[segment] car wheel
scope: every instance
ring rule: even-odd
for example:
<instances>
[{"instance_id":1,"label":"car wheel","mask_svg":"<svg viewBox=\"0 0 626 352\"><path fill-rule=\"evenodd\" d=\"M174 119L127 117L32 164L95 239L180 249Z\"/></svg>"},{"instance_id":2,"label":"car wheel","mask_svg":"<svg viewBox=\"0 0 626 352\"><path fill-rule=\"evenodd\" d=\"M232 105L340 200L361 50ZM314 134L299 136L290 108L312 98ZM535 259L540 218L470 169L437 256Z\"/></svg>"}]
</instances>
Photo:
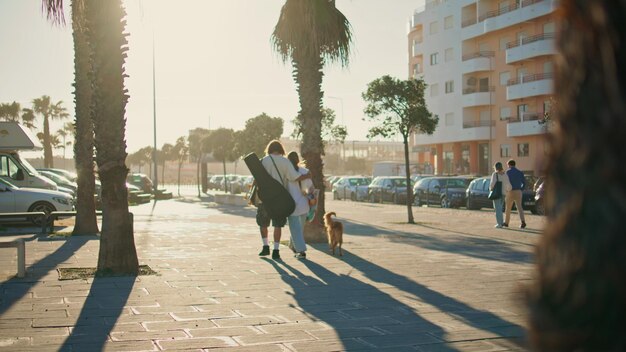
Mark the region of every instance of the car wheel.
<instances>
[{"instance_id":1,"label":"car wheel","mask_svg":"<svg viewBox=\"0 0 626 352\"><path fill-rule=\"evenodd\" d=\"M356 201L356 196L354 192L352 192L350 197L351 201Z\"/></svg>"},{"instance_id":2,"label":"car wheel","mask_svg":"<svg viewBox=\"0 0 626 352\"><path fill-rule=\"evenodd\" d=\"M333 192L333 200L339 200L339 196L337 192L335 192L337 191Z\"/></svg>"},{"instance_id":3,"label":"car wheel","mask_svg":"<svg viewBox=\"0 0 626 352\"><path fill-rule=\"evenodd\" d=\"M539 200L536 202L535 209L535 213L539 215L545 215L545 206L543 200Z\"/></svg>"},{"instance_id":4,"label":"car wheel","mask_svg":"<svg viewBox=\"0 0 626 352\"><path fill-rule=\"evenodd\" d=\"M440 202L441 208L449 208L450 206L449 201L448 203L447 197L442 197Z\"/></svg>"},{"instance_id":5,"label":"car wheel","mask_svg":"<svg viewBox=\"0 0 626 352\"><path fill-rule=\"evenodd\" d=\"M28 210L30 212L44 212L48 216L52 211L56 211L56 209L51 203L40 201L42 202L37 202L32 205ZM44 223L44 221L47 222L47 217L43 218L39 216L29 218L29 220L35 225L38 226L42 226Z\"/></svg>"},{"instance_id":6,"label":"car wheel","mask_svg":"<svg viewBox=\"0 0 626 352\"><path fill-rule=\"evenodd\" d=\"M466 208L469 210L473 210L473 205L471 199L471 197L468 197L466 201Z\"/></svg>"}]
</instances>

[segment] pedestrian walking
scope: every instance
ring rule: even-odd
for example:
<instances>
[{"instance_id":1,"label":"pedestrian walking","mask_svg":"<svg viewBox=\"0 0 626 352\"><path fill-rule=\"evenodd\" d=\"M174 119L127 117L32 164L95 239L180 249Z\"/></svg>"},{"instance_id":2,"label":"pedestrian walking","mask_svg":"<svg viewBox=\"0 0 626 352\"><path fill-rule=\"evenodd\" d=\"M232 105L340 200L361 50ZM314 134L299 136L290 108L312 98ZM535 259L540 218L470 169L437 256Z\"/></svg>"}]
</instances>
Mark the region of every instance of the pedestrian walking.
<instances>
[{"instance_id":1,"label":"pedestrian walking","mask_svg":"<svg viewBox=\"0 0 626 352\"><path fill-rule=\"evenodd\" d=\"M515 203L521 222L520 228L525 228L526 226L523 207L522 204L522 192L525 187L525 182L526 182L524 174L516 168L516 161L512 159L507 162L508 168L506 172L512 188L510 192L506 195L505 202L506 202L505 221L502 225L505 227L509 227L510 214L514 203Z\"/></svg>"},{"instance_id":2,"label":"pedestrian walking","mask_svg":"<svg viewBox=\"0 0 626 352\"><path fill-rule=\"evenodd\" d=\"M290 181L296 182L310 177L310 173L302 175L295 170L291 162L285 157L285 153L283 145L277 140L271 140L268 144L265 151L266 155L261 160L262 165L270 175L287 189ZM282 228L287 224L287 217L271 218L272 226L274 227L273 236L274 243L273 244L272 259L280 259L279 247L282 234Z\"/></svg>"},{"instance_id":3,"label":"pedestrian walking","mask_svg":"<svg viewBox=\"0 0 626 352\"><path fill-rule=\"evenodd\" d=\"M503 217L503 211L504 199L506 198L506 194L511 190L511 185L508 176L504 170L501 162L496 162L494 165L494 172L492 173L489 190L492 192L496 191L496 187L499 187L500 196L495 199L492 199L494 210L495 208L496 223L495 228L502 228L504 224ZM501 184L497 185L498 181Z\"/></svg>"},{"instance_id":4,"label":"pedestrian walking","mask_svg":"<svg viewBox=\"0 0 626 352\"><path fill-rule=\"evenodd\" d=\"M294 211L288 218L289 227L291 236L290 241L296 253L296 258L302 259L306 259L306 244L304 238L304 226L309 209L309 202L306 194L313 191L313 182L309 179L298 181L289 181L289 191L295 202L296 206ZM292 164L295 170L301 175L309 174L309 170L304 167L300 166L300 160L297 152L291 151L287 157Z\"/></svg>"}]
</instances>

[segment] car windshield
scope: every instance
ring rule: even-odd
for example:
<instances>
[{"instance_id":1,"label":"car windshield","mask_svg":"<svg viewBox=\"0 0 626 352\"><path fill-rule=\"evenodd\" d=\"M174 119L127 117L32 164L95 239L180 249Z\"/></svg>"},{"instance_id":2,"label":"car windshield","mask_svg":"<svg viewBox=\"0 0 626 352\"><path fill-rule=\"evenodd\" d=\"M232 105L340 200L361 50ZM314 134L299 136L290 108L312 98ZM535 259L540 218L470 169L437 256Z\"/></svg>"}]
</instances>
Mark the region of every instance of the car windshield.
<instances>
[{"instance_id":1,"label":"car windshield","mask_svg":"<svg viewBox=\"0 0 626 352\"><path fill-rule=\"evenodd\" d=\"M468 183L469 185L469 180L465 179L448 179L446 182L448 188L467 188Z\"/></svg>"},{"instance_id":2,"label":"car windshield","mask_svg":"<svg viewBox=\"0 0 626 352\"><path fill-rule=\"evenodd\" d=\"M353 179L349 179L349 184L352 186L370 185L370 180L366 178L351 178Z\"/></svg>"},{"instance_id":3,"label":"car windshield","mask_svg":"<svg viewBox=\"0 0 626 352\"><path fill-rule=\"evenodd\" d=\"M19 156L18 154L14 154L14 155L19 161L26 170L29 175L37 175L39 174L33 166L25 159L19 158Z\"/></svg>"}]
</instances>

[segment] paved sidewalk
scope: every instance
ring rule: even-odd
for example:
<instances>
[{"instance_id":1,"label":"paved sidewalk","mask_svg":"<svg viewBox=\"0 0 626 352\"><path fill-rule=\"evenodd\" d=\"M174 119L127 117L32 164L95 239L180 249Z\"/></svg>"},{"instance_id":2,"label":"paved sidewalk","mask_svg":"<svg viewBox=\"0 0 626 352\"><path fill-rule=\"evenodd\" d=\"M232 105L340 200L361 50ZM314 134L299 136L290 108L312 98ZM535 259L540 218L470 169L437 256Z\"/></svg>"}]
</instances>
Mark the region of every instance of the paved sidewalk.
<instances>
[{"instance_id":1,"label":"paved sidewalk","mask_svg":"<svg viewBox=\"0 0 626 352\"><path fill-rule=\"evenodd\" d=\"M493 229L493 214L489 212L428 208L413 209L418 225L406 225L406 207L329 200L326 208L334 210L345 224L344 257L332 257L324 244L311 246L306 260L295 259L288 248L281 246L282 262L258 257L260 240L254 219L255 209L220 205L188 198L132 207L135 218L135 240L141 264L148 264L159 275L134 278L105 278L59 281L57 267L96 267L99 240L88 236L72 237L67 240L38 240L27 242L27 275L25 279L10 278L15 272L15 249L0 249L0 351L146 351L169 350L292 351L525 351L523 306L518 299L520 288L531 276L532 253L543 218L528 215L528 231ZM289 237L285 227L283 239Z\"/></svg>"}]
</instances>

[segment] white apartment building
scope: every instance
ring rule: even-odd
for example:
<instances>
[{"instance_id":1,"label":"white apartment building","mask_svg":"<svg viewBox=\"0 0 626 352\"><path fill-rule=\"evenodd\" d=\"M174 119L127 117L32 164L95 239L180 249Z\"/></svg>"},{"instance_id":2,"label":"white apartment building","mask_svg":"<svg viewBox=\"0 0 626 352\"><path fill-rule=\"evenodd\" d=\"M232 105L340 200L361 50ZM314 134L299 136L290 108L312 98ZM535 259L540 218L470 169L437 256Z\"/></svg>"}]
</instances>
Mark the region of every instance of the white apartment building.
<instances>
[{"instance_id":1,"label":"white apartment building","mask_svg":"<svg viewBox=\"0 0 626 352\"><path fill-rule=\"evenodd\" d=\"M414 135L412 139L413 151L418 163L432 164L437 174L490 174L493 162L515 159L519 168L529 174L540 174L545 153L545 125L539 123L544 113L549 110L553 84L552 75L554 48L554 12L557 0L427 0L425 5L411 16L408 38L409 50L409 77L423 77L428 86L425 96L429 110L439 117L439 124L433 135Z\"/></svg>"}]
</instances>

